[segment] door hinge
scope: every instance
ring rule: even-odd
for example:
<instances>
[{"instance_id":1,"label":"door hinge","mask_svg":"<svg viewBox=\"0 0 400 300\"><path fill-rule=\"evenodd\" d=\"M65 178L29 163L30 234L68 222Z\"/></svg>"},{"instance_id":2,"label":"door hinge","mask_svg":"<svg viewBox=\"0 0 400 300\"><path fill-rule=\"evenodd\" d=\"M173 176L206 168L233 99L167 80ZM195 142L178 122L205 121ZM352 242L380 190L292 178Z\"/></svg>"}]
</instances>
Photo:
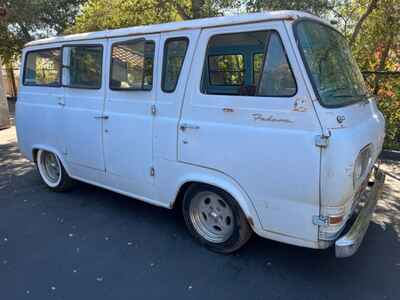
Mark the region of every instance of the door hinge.
<instances>
[{"instance_id":1,"label":"door hinge","mask_svg":"<svg viewBox=\"0 0 400 300\"><path fill-rule=\"evenodd\" d=\"M315 136L315 144L317 147L326 148L329 144L329 139L331 135L329 131L326 133L324 133L320 135Z\"/></svg>"},{"instance_id":2,"label":"door hinge","mask_svg":"<svg viewBox=\"0 0 400 300\"><path fill-rule=\"evenodd\" d=\"M156 105L154 104L152 105L151 106L151 113L152 115L156 115L157 111Z\"/></svg>"},{"instance_id":3,"label":"door hinge","mask_svg":"<svg viewBox=\"0 0 400 300\"><path fill-rule=\"evenodd\" d=\"M329 221L328 217L324 216L313 216L312 219L313 224L319 226L325 226L329 225Z\"/></svg>"},{"instance_id":4,"label":"door hinge","mask_svg":"<svg viewBox=\"0 0 400 300\"><path fill-rule=\"evenodd\" d=\"M151 167L150 170L150 176L153 177L155 176L155 171L154 167Z\"/></svg>"}]
</instances>

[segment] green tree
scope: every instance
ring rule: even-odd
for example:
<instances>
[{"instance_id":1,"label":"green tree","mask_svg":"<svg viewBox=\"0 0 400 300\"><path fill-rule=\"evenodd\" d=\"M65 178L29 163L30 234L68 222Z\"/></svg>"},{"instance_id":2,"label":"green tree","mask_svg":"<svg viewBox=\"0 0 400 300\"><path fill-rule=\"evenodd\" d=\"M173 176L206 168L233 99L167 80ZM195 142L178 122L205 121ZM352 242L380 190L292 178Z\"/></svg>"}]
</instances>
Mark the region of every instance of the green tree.
<instances>
[{"instance_id":1,"label":"green tree","mask_svg":"<svg viewBox=\"0 0 400 300\"><path fill-rule=\"evenodd\" d=\"M76 24L67 31L70 32L83 32L117 28L140 25L145 25L157 23L169 22L177 20L181 18L175 6L169 1L143 0L90 0L82 7L82 12L76 19ZM179 3L179 6L184 12L186 7L184 3Z\"/></svg>"},{"instance_id":2,"label":"green tree","mask_svg":"<svg viewBox=\"0 0 400 300\"><path fill-rule=\"evenodd\" d=\"M6 66L8 74L15 92L15 82L12 70L12 63L19 55L24 44L36 38L45 37L51 34L61 33L65 28L73 23L76 15L79 11L79 7L86 0L0 0L0 7L7 13L0 21L0 58Z\"/></svg>"},{"instance_id":3,"label":"green tree","mask_svg":"<svg viewBox=\"0 0 400 300\"><path fill-rule=\"evenodd\" d=\"M6 10L6 16L1 20L0 27L0 56L7 61L18 55L24 44L36 38L61 33L65 28L73 23L76 15L79 11L80 5L86 0L32 0L28 1L24 0L0 0L0 6Z\"/></svg>"},{"instance_id":4,"label":"green tree","mask_svg":"<svg viewBox=\"0 0 400 300\"><path fill-rule=\"evenodd\" d=\"M372 71L366 78L372 92L379 97L378 105L385 115L386 119L386 136L385 147L400 150L400 3L396 0L379 0L377 6L364 22L357 37L354 40L352 46L354 55L362 69ZM368 10L368 6L364 6L364 8L360 13L362 16Z\"/></svg>"},{"instance_id":5,"label":"green tree","mask_svg":"<svg viewBox=\"0 0 400 300\"><path fill-rule=\"evenodd\" d=\"M68 30L69 33L83 32L117 28L132 26L152 24L214 16L222 15L226 9L238 8L242 5L240 0L229 1L227 0L157 0L90 0L82 7L82 13L77 17L75 25Z\"/></svg>"},{"instance_id":6,"label":"green tree","mask_svg":"<svg viewBox=\"0 0 400 300\"><path fill-rule=\"evenodd\" d=\"M331 0L277 0L248 0L246 5L248 11L273 10L295 10L306 11L312 13L316 15L321 16L325 14L333 7L334 7L337 1Z\"/></svg>"}]
</instances>

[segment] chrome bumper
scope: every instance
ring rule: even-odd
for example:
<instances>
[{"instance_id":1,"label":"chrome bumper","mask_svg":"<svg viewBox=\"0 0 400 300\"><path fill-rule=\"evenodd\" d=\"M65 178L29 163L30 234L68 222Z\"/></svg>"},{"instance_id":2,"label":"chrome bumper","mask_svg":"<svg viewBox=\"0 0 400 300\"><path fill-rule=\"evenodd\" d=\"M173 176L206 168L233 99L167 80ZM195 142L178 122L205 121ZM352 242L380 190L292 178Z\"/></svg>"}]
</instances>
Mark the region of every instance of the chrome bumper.
<instances>
[{"instance_id":1,"label":"chrome bumper","mask_svg":"<svg viewBox=\"0 0 400 300\"><path fill-rule=\"evenodd\" d=\"M349 257L353 255L358 249L366 233L371 219L373 214L381 191L384 184L385 178L384 173L377 168L375 171L375 180L372 186L369 194L364 206L360 211L355 221L347 233L340 237L335 243L335 249L336 257L341 258Z\"/></svg>"}]
</instances>

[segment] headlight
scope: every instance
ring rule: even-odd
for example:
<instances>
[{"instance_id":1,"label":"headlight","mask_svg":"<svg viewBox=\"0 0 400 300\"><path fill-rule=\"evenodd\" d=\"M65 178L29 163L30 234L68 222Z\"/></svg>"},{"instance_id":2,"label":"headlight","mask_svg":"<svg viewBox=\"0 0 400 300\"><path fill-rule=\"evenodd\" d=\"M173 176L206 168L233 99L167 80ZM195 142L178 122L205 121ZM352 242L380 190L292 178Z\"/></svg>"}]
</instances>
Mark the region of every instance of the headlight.
<instances>
[{"instance_id":1,"label":"headlight","mask_svg":"<svg viewBox=\"0 0 400 300\"><path fill-rule=\"evenodd\" d=\"M357 187L361 182L364 176L368 171L370 166L371 166L372 160L372 145L370 144L362 149L359 154L355 162L353 176L353 181L354 187Z\"/></svg>"}]
</instances>

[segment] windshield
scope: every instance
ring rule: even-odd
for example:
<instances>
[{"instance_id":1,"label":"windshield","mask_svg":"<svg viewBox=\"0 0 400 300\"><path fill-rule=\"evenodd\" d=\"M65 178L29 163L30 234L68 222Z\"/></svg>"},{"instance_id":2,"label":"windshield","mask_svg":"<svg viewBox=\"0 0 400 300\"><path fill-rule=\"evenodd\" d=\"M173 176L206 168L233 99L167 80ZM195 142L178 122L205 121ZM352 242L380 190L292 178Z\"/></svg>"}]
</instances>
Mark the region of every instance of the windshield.
<instances>
[{"instance_id":1,"label":"windshield","mask_svg":"<svg viewBox=\"0 0 400 300\"><path fill-rule=\"evenodd\" d=\"M296 36L300 50L308 67L310 74L312 80L321 104L328 107L336 107L348 105L366 98L367 90L362 75L353 57L345 39L340 33L326 25L313 21L306 21L300 21L296 26Z\"/></svg>"}]
</instances>

